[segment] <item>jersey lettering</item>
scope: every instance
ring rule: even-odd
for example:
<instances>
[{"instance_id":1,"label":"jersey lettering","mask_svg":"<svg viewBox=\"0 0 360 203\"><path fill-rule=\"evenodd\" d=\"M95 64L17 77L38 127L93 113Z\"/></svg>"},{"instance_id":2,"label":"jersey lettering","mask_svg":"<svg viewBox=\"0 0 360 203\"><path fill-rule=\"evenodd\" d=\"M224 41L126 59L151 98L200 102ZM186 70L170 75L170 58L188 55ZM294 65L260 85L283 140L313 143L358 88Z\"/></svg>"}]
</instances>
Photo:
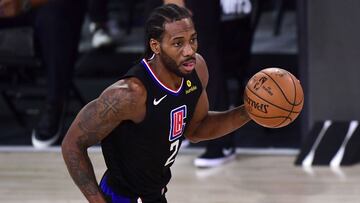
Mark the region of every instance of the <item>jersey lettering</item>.
<instances>
[{"instance_id":1,"label":"jersey lettering","mask_svg":"<svg viewBox=\"0 0 360 203\"><path fill-rule=\"evenodd\" d=\"M185 105L183 105L172 110L170 114L170 124L169 141L172 141L182 136L185 126L185 119L187 115L187 106Z\"/></svg>"}]
</instances>

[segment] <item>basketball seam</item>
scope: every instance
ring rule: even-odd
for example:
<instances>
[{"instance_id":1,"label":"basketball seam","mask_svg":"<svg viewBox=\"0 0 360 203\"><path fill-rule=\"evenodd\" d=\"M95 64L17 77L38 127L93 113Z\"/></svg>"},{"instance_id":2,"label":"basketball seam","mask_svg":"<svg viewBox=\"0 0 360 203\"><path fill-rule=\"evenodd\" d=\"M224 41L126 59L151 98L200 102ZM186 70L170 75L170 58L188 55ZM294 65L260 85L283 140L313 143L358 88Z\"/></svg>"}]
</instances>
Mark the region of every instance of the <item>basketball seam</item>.
<instances>
[{"instance_id":1,"label":"basketball seam","mask_svg":"<svg viewBox=\"0 0 360 203\"><path fill-rule=\"evenodd\" d=\"M262 71L260 72L266 75L274 82L281 92L286 101L291 105L295 105L295 103L291 103L285 94L283 90L279 84L270 76L272 75L270 75L265 72ZM285 72L288 74L289 74L287 71Z\"/></svg>"},{"instance_id":2,"label":"basketball seam","mask_svg":"<svg viewBox=\"0 0 360 203\"><path fill-rule=\"evenodd\" d=\"M277 125L274 127L281 126L284 122L285 124L285 122L287 119L288 118L290 119L290 123L292 122L292 118L291 120L290 115L292 114L294 107L295 101L296 103L297 90L294 80L292 76L292 75L287 72L286 73L290 76L294 89L294 100L292 106L291 112L289 112L288 116L281 122ZM279 88L281 88L280 86Z\"/></svg>"},{"instance_id":3,"label":"basketball seam","mask_svg":"<svg viewBox=\"0 0 360 203\"><path fill-rule=\"evenodd\" d=\"M277 128L288 119L291 121L288 123L292 123L293 121L293 119L291 117L287 116L277 116L269 117L259 116L250 112L247 112L250 114L255 117L265 119L269 119L280 118L278 119L284 118L284 122L283 120L280 124L274 125L269 125L269 127L273 128Z\"/></svg>"},{"instance_id":4,"label":"basketball seam","mask_svg":"<svg viewBox=\"0 0 360 203\"><path fill-rule=\"evenodd\" d=\"M294 104L294 106L297 106L302 104L303 102L304 97L302 97L299 103L295 103L296 102L297 90L295 83L295 78L296 80L295 76L294 76L291 74L289 74L293 82L293 84L295 88L294 87L295 91L295 97L294 101L295 99Z\"/></svg>"},{"instance_id":5,"label":"basketball seam","mask_svg":"<svg viewBox=\"0 0 360 203\"><path fill-rule=\"evenodd\" d=\"M296 101L295 99L294 103L291 103L288 99L284 93L282 89L278 84L270 75L265 72L262 71L260 72L268 76L279 88L281 92L285 98L288 103L294 106L298 106L302 104L303 102L304 97L300 99L302 100L299 101L299 103L295 103ZM294 85L294 82L292 74L291 74L287 71L285 70L288 75L290 75L290 76L292 80ZM295 89L296 92L296 85L294 89ZM296 95L295 96L296 98Z\"/></svg>"},{"instance_id":6,"label":"basketball seam","mask_svg":"<svg viewBox=\"0 0 360 203\"><path fill-rule=\"evenodd\" d=\"M272 104L274 103L268 101L261 97L253 91L248 87L245 88L247 89L251 92L256 96L266 102L282 110L293 113L301 113L299 112L298 112L286 109L279 106L275 104Z\"/></svg>"},{"instance_id":7,"label":"basketball seam","mask_svg":"<svg viewBox=\"0 0 360 203\"><path fill-rule=\"evenodd\" d=\"M258 118L268 119L281 118L286 118L284 119L290 118L288 119L292 120L290 117L286 116L275 116L269 117L261 116L254 114L250 112L247 112L250 114Z\"/></svg>"}]
</instances>

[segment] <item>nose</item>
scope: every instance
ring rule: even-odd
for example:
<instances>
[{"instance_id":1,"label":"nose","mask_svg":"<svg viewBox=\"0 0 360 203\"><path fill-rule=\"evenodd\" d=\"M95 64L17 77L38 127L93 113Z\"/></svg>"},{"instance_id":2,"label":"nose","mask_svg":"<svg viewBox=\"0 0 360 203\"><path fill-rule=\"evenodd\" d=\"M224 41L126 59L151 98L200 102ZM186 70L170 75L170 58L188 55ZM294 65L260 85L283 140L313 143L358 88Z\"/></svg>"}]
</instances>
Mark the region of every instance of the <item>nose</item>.
<instances>
[{"instance_id":1,"label":"nose","mask_svg":"<svg viewBox=\"0 0 360 203\"><path fill-rule=\"evenodd\" d=\"M188 44L184 47L183 51L183 55L186 57L187 56L191 56L195 53L195 49L189 44Z\"/></svg>"}]
</instances>

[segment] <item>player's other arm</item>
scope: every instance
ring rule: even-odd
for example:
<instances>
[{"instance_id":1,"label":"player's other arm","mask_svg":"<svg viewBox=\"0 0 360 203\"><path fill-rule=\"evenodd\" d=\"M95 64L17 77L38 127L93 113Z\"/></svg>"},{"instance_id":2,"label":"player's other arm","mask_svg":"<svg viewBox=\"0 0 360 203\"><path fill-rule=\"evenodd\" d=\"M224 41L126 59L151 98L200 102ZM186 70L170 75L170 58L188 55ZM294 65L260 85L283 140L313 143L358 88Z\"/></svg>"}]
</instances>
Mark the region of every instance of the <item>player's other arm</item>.
<instances>
[{"instance_id":1,"label":"player's other arm","mask_svg":"<svg viewBox=\"0 0 360 203\"><path fill-rule=\"evenodd\" d=\"M124 120L132 120L137 123L141 120L143 115L141 111L144 106L142 103L146 97L144 87L135 79L128 79L125 81L119 81L105 90L99 97L88 104L80 111L70 127L62 143L62 153L69 172L73 180L82 192L89 202L105 202L97 182L92 165L87 152L89 147L98 143L103 139L118 125Z\"/></svg>"},{"instance_id":2,"label":"player's other arm","mask_svg":"<svg viewBox=\"0 0 360 203\"><path fill-rule=\"evenodd\" d=\"M221 137L230 133L247 123L250 119L243 105L230 110L221 112L209 111L203 107L206 105L204 99L200 99L203 101L199 101L196 108L193 119L191 120L188 128L185 134L186 138L193 142L197 142L207 140L215 139ZM205 97L204 95L200 97Z\"/></svg>"},{"instance_id":3,"label":"player's other arm","mask_svg":"<svg viewBox=\"0 0 360 203\"><path fill-rule=\"evenodd\" d=\"M203 90L201 95L196 106L194 114L192 119L189 124L187 131L185 133L186 138L193 142L199 142L199 141L215 139L223 136L239 128L248 122L250 119L243 105L227 111L219 112L209 111L209 103L206 91L206 88L208 80L208 73L206 64L203 58L199 54L197 57L197 65L196 70L199 76L203 86Z\"/></svg>"}]
</instances>

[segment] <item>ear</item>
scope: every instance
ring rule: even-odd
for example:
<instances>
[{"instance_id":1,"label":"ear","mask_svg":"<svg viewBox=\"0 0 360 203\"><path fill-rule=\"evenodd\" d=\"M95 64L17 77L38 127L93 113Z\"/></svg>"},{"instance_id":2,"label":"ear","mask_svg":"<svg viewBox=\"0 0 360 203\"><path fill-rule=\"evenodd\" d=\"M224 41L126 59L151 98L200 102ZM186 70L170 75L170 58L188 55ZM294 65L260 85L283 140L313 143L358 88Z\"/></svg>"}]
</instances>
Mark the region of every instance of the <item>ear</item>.
<instances>
[{"instance_id":1,"label":"ear","mask_svg":"<svg viewBox=\"0 0 360 203\"><path fill-rule=\"evenodd\" d=\"M160 52L160 42L152 38L151 38L149 43L150 45L151 50L156 54L159 54Z\"/></svg>"}]
</instances>

